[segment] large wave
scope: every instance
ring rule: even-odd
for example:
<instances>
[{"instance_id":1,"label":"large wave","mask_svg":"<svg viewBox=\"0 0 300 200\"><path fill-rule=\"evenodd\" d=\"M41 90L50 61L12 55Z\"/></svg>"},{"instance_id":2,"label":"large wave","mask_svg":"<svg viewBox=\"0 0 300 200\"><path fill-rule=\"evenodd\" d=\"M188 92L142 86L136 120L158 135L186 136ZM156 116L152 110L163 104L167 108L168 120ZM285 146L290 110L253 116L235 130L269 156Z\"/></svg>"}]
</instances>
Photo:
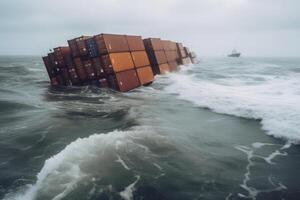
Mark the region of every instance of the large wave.
<instances>
[{"instance_id":1,"label":"large wave","mask_svg":"<svg viewBox=\"0 0 300 200\"><path fill-rule=\"evenodd\" d=\"M186 100L192 102L198 106L211 109L216 112L236 116L261 120L262 127L268 134L278 138L282 138L291 142L296 143L300 142L300 80L300 75L293 73L283 76L273 76L269 74L249 74L248 77L251 81L247 80L247 74L243 76L233 76L226 78L229 74L223 75L222 81L207 78L199 78L194 73L190 73L186 70L182 73L168 75L170 83L165 89L168 93L177 94L179 99ZM190 66L189 70L193 72L195 69L199 70L198 66Z\"/></svg>"},{"instance_id":2,"label":"large wave","mask_svg":"<svg viewBox=\"0 0 300 200\"><path fill-rule=\"evenodd\" d=\"M95 134L86 138L80 138L70 144L62 151L45 161L43 168L37 175L36 183L29 185L16 193L7 194L4 199L11 200L55 199L56 200L62 199L68 195L77 188L85 188L81 184L90 184L93 186L88 193L91 195L96 192L99 193L94 186L98 184L97 181L101 182L102 179L114 180L114 175L121 179L122 173L120 172L116 173L115 167L123 169L124 173L132 177L127 179L132 182L126 183L122 186L124 190L119 191L113 187L114 183L106 183L109 193L115 193L119 198L130 199L135 185L139 180L140 175L133 161L131 161L131 154L135 159L139 159L138 163L147 162L148 166L152 165L154 169L156 169L151 160L151 151L146 144L153 144L165 146L163 136L154 133L153 130L146 127L138 127L127 131L115 131L104 134ZM102 193L104 185L101 189Z\"/></svg>"}]
</instances>

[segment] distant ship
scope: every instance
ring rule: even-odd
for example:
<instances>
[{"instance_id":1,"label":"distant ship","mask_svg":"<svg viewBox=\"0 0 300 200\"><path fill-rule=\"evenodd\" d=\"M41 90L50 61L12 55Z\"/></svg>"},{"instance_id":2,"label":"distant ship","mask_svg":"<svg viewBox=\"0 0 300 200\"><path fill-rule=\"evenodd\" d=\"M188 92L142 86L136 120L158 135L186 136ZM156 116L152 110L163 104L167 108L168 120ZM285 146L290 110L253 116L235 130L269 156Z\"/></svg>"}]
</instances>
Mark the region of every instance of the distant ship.
<instances>
[{"instance_id":1,"label":"distant ship","mask_svg":"<svg viewBox=\"0 0 300 200\"><path fill-rule=\"evenodd\" d=\"M237 57L237 58L241 56L241 53L238 52L234 49L231 54L228 55L228 57Z\"/></svg>"}]
</instances>

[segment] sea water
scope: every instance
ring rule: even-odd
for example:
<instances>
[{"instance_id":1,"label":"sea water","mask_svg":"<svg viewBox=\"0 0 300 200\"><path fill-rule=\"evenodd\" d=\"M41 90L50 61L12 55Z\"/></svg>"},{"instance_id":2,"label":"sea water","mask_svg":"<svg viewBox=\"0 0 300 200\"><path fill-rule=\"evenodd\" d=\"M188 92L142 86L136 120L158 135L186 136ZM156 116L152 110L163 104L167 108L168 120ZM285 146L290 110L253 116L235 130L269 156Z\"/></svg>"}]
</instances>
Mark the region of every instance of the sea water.
<instances>
[{"instance_id":1,"label":"sea water","mask_svg":"<svg viewBox=\"0 0 300 200\"><path fill-rule=\"evenodd\" d=\"M31 57L21 56L7 57L1 56L0 64L0 198L21 200L100 199L212 199L300 199L300 149L298 145L300 141L300 58L201 58L199 64L181 67L180 72L155 77L155 82L150 86L137 89L128 93L119 93L108 90L91 87L78 87L54 89L49 86L48 78L40 57Z\"/></svg>"}]
</instances>

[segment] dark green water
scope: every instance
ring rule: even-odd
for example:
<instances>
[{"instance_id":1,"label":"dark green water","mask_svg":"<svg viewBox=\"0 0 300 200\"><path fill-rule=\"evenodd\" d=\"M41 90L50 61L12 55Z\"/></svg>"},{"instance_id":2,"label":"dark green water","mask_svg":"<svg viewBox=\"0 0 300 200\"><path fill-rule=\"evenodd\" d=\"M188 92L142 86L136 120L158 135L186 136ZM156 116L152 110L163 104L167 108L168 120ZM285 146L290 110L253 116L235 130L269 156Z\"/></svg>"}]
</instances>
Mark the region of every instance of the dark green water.
<instances>
[{"instance_id":1,"label":"dark green water","mask_svg":"<svg viewBox=\"0 0 300 200\"><path fill-rule=\"evenodd\" d=\"M150 87L138 89L125 95L107 90L88 87L55 90L50 88L40 57L0 57L0 199L56 199L181 199L300 199L300 179L298 175L300 168L300 147L296 145L298 137L297 127L298 107L292 105L294 112L292 118L284 112L290 110L289 105L299 98L298 87L293 87L300 73L298 60L254 59L203 59L201 64L187 68L177 74L157 77L155 83ZM281 66L289 66L289 71L279 73L291 79L291 73L296 79L289 82L281 77L269 68L280 70ZM271 87L275 88L264 97L260 91ZM256 101L265 97L265 101ZM289 88L288 93L284 88ZM246 66L248 70L241 68Z\"/></svg>"}]
</instances>

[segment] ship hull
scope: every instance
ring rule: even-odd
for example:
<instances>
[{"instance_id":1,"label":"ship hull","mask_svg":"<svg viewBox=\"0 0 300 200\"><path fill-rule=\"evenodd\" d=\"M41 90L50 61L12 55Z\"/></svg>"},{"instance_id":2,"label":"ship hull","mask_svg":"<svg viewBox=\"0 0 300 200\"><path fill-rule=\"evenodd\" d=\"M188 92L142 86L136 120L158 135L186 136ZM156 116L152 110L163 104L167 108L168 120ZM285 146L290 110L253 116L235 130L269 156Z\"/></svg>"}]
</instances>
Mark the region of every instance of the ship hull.
<instances>
[{"instance_id":1,"label":"ship hull","mask_svg":"<svg viewBox=\"0 0 300 200\"><path fill-rule=\"evenodd\" d=\"M236 57L237 58L241 56L241 54L239 53L235 53L237 54L231 54L227 56L230 57Z\"/></svg>"}]
</instances>

